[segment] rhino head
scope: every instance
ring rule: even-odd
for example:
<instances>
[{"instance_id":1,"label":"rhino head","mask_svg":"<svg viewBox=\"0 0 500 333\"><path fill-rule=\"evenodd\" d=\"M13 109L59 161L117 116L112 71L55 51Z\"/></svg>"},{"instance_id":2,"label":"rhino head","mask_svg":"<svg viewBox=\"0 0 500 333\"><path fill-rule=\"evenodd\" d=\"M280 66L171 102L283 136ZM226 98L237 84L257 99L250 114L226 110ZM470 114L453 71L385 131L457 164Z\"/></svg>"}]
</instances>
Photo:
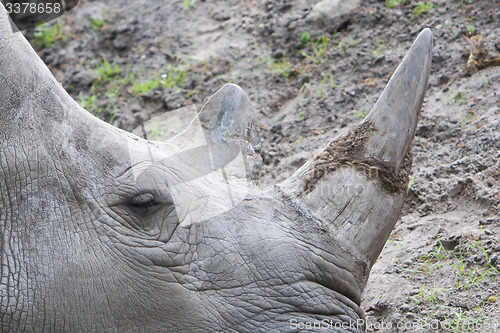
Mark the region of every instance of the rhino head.
<instances>
[{"instance_id":1,"label":"rhino head","mask_svg":"<svg viewBox=\"0 0 500 333\"><path fill-rule=\"evenodd\" d=\"M0 251L1 263L0 303L1 331L54 332L130 332L298 331L302 322L314 323L332 331L362 331L364 314L359 305L369 273L398 217L405 197L411 163L411 145L429 74L432 42L430 29L426 29L420 34L368 116L354 129L334 139L285 182L265 190L255 185L258 173L259 159L255 120L248 97L237 85L225 85L211 98L184 132L165 142L149 141L100 121L84 110L65 92L20 33L13 33L4 8L0 6Z\"/></svg>"}]
</instances>

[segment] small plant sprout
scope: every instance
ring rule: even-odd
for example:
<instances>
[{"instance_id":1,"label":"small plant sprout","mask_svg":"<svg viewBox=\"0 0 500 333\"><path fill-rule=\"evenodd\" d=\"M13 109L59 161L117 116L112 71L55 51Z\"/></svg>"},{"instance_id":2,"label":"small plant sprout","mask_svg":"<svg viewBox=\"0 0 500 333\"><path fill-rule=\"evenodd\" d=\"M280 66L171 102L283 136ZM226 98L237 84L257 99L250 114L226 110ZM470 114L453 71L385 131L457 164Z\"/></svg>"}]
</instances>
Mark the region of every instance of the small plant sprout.
<instances>
[{"instance_id":1,"label":"small plant sprout","mask_svg":"<svg viewBox=\"0 0 500 333\"><path fill-rule=\"evenodd\" d=\"M467 91L463 92L458 91L448 102L447 104L450 105L457 103L464 104L466 103L466 99L465 96L468 92Z\"/></svg>"},{"instance_id":2,"label":"small plant sprout","mask_svg":"<svg viewBox=\"0 0 500 333\"><path fill-rule=\"evenodd\" d=\"M469 35L472 36L475 34L475 29L474 25L468 24L466 27L466 29Z\"/></svg>"},{"instance_id":3,"label":"small plant sprout","mask_svg":"<svg viewBox=\"0 0 500 333\"><path fill-rule=\"evenodd\" d=\"M327 74L325 73L321 82L321 88L320 86L319 96L320 98L324 96L325 88L329 85L333 90L339 87L334 81L333 75L331 72Z\"/></svg>"},{"instance_id":4,"label":"small plant sprout","mask_svg":"<svg viewBox=\"0 0 500 333\"><path fill-rule=\"evenodd\" d=\"M257 63L261 65L267 66L268 69L272 71L273 74L279 74L286 77L290 75L292 69L292 65L290 61L286 57L286 53L284 50L280 59L274 59L271 55L270 49L268 47L263 49L260 46L256 41L254 44L256 49L260 56L257 60ZM240 76L245 73L241 73Z\"/></svg>"},{"instance_id":5,"label":"small plant sprout","mask_svg":"<svg viewBox=\"0 0 500 333\"><path fill-rule=\"evenodd\" d=\"M297 103L301 106L303 106L306 100L303 95L304 95L304 91L306 86L305 84L303 85L302 85L300 89L297 97Z\"/></svg>"},{"instance_id":6,"label":"small plant sprout","mask_svg":"<svg viewBox=\"0 0 500 333\"><path fill-rule=\"evenodd\" d=\"M338 86L334 81L333 74L331 73L330 72L329 77L330 85L332 89L336 89Z\"/></svg>"},{"instance_id":7,"label":"small plant sprout","mask_svg":"<svg viewBox=\"0 0 500 333\"><path fill-rule=\"evenodd\" d=\"M313 53L312 55L308 54L304 51L300 51L300 54L309 59L313 62L319 65L325 56L327 50L329 39L327 36L322 35L319 39L311 44L312 49Z\"/></svg>"},{"instance_id":8,"label":"small plant sprout","mask_svg":"<svg viewBox=\"0 0 500 333\"><path fill-rule=\"evenodd\" d=\"M411 189L413 185L413 183L414 185L416 181L416 177L414 176L412 177L411 177L408 183L408 191L412 191L412 189Z\"/></svg>"},{"instance_id":9,"label":"small plant sprout","mask_svg":"<svg viewBox=\"0 0 500 333\"><path fill-rule=\"evenodd\" d=\"M118 114L118 112L114 109L112 109L109 113L109 123L112 124L113 124L115 119Z\"/></svg>"},{"instance_id":10,"label":"small plant sprout","mask_svg":"<svg viewBox=\"0 0 500 333\"><path fill-rule=\"evenodd\" d=\"M446 296L442 288L434 286L431 288L427 288L425 282L421 287L420 293L418 294L418 298L419 299L415 300L417 304L418 305L424 302L436 303L440 303L445 301Z\"/></svg>"},{"instance_id":11,"label":"small plant sprout","mask_svg":"<svg viewBox=\"0 0 500 333\"><path fill-rule=\"evenodd\" d=\"M420 259L425 260L425 262L422 266L422 272L425 274L430 274L434 270L439 268L443 266L443 263L440 262L448 258L448 255L440 240L438 242L430 252L421 256Z\"/></svg>"},{"instance_id":12,"label":"small plant sprout","mask_svg":"<svg viewBox=\"0 0 500 333\"><path fill-rule=\"evenodd\" d=\"M486 74L483 73L483 76L485 85L488 85L489 87L490 83L490 82L486 75Z\"/></svg>"},{"instance_id":13,"label":"small plant sprout","mask_svg":"<svg viewBox=\"0 0 500 333\"><path fill-rule=\"evenodd\" d=\"M459 114L459 122L462 129L464 129L467 124L467 123L472 122L477 119L476 113L472 110L469 110L465 112L462 109Z\"/></svg>"},{"instance_id":14,"label":"small plant sprout","mask_svg":"<svg viewBox=\"0 0 500 333\"><path fill-rule=\"evenodd\" d=\"M383 51L385 47L385 41L381 40L378 38L376 38L375 41L376 48L375 50L375 54L378 55L382 55Z\"/></svg>"},{"instance_id":15,"label":"small plant sprout","mask_svg":"<svg viewBox=\"0 0 500 333\"><path fill-rule=\"evenodd\" d=\"M393 8L398 6L407 1L408 0L386 0L385 2L387 7L389 8Z\"/></svg>"},{"instance_id":16,"label":"small plant sprout","mask_svg":"<svg viewBox=\"0 0 500 333\"><path fill-rule=\"evenodd\" d=\"M118 85L113 84L108 86L106 91L105 96L108 102L112 104L115 104L117 100L120 93L120 89Z\"/></svg>"},{"instance_id":17,"label":"small plant sprout","mask_svg":"<svg viewBox=\"0 0 500 333\"><path fill-rule=\"evenodd\" d=\"M160 87L161 83L160 78L161 77L157 74L154 79L151 79L146 81L142 83L133 83L133 89L135 93L139 95L142 94L147 93L151 91L156 88Z\"/></svg>"},{"instance_id":18,"label":"small plant sprout","mask_svg":"<svg viewBox=\"0 0 500 333\"><path fill-rule=\"evenodd\" d=\"M309 32L305 31L306 32L303 32L300 38L299 47L305 47L309 45L311 41L311 38Z\"/></svg>"},{"instance_id":19,"label":"small plant sprout","mask_svg":"<svg viewBox=\"0 0 500 333\"><path fill-rule=\"evenodd\" d=\"M229 69L227 72L228 73L220 74L218 76L218 80L220 84L233 83L234 83L233 72L234 67L234 63L233 60L230 60Z\"/></svg>"},{"instance_id":20,"label":"small plant sprout","mask_svg":"<svg viewBox=\"0 0 500 333\"><path fill-rule=\"evenodd\" d=\"M325 75L322 81L321 87L320 89L319 96L321 99L324 95L324 90L327 80L327 75Z\"/></svg>"},{"instance_id":21,"label":"small plant sprout","mask_svg":"<svg viewBox=\"0 0 500 333\"><path fill-rule=\"evenodd\" d=\"M338 47L341 52L345 54L346 52L346 47L343 41L344 40L340 40L338 44Z\"/></svg>"},{"instance_id":22,"label":"small plant sprout","mask_svg":"<svg viewBox=\"0 0 500 333\"><path fill-rule=\"evenodd\" d=\"M284 58L281 58L283 59L279 62L274 62L274 69L275 69L282 75L286 77L288 77L289 76L291 72L292 66L290 62Z\"/></svg>"},{"instance_id":23,"label":"small plant sprout","mask_svg":"<svg viewBox=\"0 0 500 333\"><path fill-rule=\"evenodd\" d=\"M417 303L420 304L425 298L425 293L426 289L425 287L425 283L423 283L421 287L421 289L419 295L420 302Z\"/></svg>"},{"instance_id":24,"label":"small plant sprout","mask_svg":"<svg viewBox=\"0 0 500 333\"><path fill-rule=\"evenodd\" d=\"M303 84L299 90L298 96L297 96L296 100L298 108L295 112L294 114L299 116L299 117L302 123L305 119L305 105L308 99L304 96L306 92L306 84Z\"/></svg>"},{"instance_id":25,"label":"small plant sprout","mask_svg":"<svg viewBox=\"0 0 500 333\"><path fill-rule=\"evenodd\" d=\"M96 103L97 99L97 95L93 94L87 98L85 98L82 92L80 92L79 97L79 103L81 107L87 110L91 113L97 116L101 114L103 110L103 107L99 108L97 107Z\"/></svg>"},{"instance_id":26,"label":"small plant sprout","mask_svg":"<svg viewBox=\"0 0 500 333\"><path fill-rule=\"evenodd\" d=\"M184 8L186 11L196 7L197 3L197 0L184 0L184 2L183 0Z\"/></svg>"},{"instance_id":27,"label":"small plant sprout","mask_svg":"<svg viewBox=\"0 0 500 333\"><path fill-rule=\"evenodd\" d=\"M458 275L461 276L466 274L465 269L465 265L463 256L462 252L462 248L460 246L459 251L459 256L457 259L459 260L458 265L456 265Z\"/></svg>"},{"instance_id":28,"label":"small plant sprout","mask_svg":"<svg viewBox=\"0 0 500 333\"><path fill-rule=\"evenodd\" d=\"M102 62L96 66L96 77L92 85L94 87L99 87L102 83L106 83L110 82L112 78L119 76L122 72L122 67L115 63L113 65L105 58L103 58Z\"/></svg>"},{"instance_id":29,"label":"small plant sprout","mask_svg":"<svg viewBox=\"0 0 500 333\"><path fill-rule=\"evenodd\" d=\"M292 65L289 60L286 59L286 52L283 52L281 57L280 60L274 59L271 55L268 61L268 68L272 70L274 74L275 73L278 73L283 76L287 77L291 74Z\"/></svg>"},{"instance_id":30,"label":"small plant sprout","mask_svg":"<svg viewBox=\"0 0 500 333\"><path fill-rule=\"evenodd\" d=\"M369 114L370 110L366 108L363 109L359 110L356 110L355 112L355 116L360 119L363 119Z\"/></svg>"},{"instance_id":31,"label":"small plant sprout","mask_svg":"<svg viewBox=\"0 0 500 333\"><path fill-rule=\"evenodd\" d=\"M434 261L438 261L438 262L444 259L448 258L447 252L441 242L439 239L437 245L434 246L433 250L428 253L421 256L422 259L426 260L427 263L430 263Z\"/></svg>"},{"instance_id":32,"label":"small plant sprout","mask_svg":"<svg viewBox=\"0 0 500 333\"><path fill-rule=\"evenodd\" d=\"M104 11L102 15L103 16L92 17L90 18L90 22L93 29L96 30L97 30L103 27L107 24L107 19L108 11Z\"/></svg>"},{"instance_id":33,"label":"small plant sprout","mask_svg":"<svg viewBox=\"0 0 500 333\"><path fill-rule=\"evenodd\" d=\"M40 48L50 48L56 41L60 40L64 42L67 40L67 36L63 34L62 29L62 21L58 18L52 26L46 23L41 24L34 33L35 40L35 44Z\"/></svg>"},{"instance_id":34,"label":"small plant sprout","mask_svg":"<svg viewBox=\"0 0 500 333\"><path fill-rule=\"evenodd\" d=\"M154 79L150 79L143 82L136 82L132 79L131 81L133 89L136 94L140 94L147 93L159 87L174 88L180 88L183 84L189 68L182 69L175 67L171 67L167 72L161 75L156 74Z\"/></svg>"},{"instance_id":35,"label":"small plant sprout","mask_svg":"<svg viewBox=\"0 0 500 333\"><path fill-rule=\"evenodd\" d=\"M484 254L484 259L486 259L479 264L488 266L486 267L478 267L474 269L467 269L468 265L465 263L464 252L461 245L459 251L459 256L455 258L458 260L458 264L451 264L457 268L457 275L456 286L458 290L463 289L468 290L474 288L481 290L487 281L487 278L495 277L500 273L491 263L487 251L480 240L466 248L466 254L476 254L476 258L480 256L481 253Z\"/></svg>"},{"instance_id":36,"label":"small plant sprout","mask_svg":"<svg viewBox=\"0 0 500 333\"><path fill-rule=\"evenodd\" d=\"M421 17L419 16L425 15L429 13L437 7L437 5L431 1L432 2L426 2L428 3L422 2L418 3L416 7L414 9L414 13L416 17Z\"/></svg>"},{"instance_id":37,"label":"small plant sprout","mask_svg":"<svg viewBox=\"0 0 500 333\"><path fill-rule=\"evenodd\" d=\"M458 312L453 312L454 317L449 318L447 315L443 315L444 319L443 328L449 329L455 333L468 332L477 331L471 329L482 326L481 324L488 318L484 314L471 316L472 317L465 315L461 310Z\"/></svg>"}]
</instances>

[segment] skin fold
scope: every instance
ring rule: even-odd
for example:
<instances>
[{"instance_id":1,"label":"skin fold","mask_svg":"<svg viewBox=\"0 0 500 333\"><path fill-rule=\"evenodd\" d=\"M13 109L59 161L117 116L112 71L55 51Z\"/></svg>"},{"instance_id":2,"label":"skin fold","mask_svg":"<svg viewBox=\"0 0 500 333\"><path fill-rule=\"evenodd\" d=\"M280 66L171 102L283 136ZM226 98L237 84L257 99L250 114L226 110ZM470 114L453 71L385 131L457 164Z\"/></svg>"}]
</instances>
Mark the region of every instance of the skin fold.
<instances>
[{"instance_id":1,"label":"skin fold","mask_svg":"<svg viewBox=\"0 0 500 333\"><path fill-rule=\"evenodd\" d=\"M411 145L429 74L432 40L430 29L423 30L370 114L357 128L332 141L285 182L271 188L261 189L257 184L260 161L257 127L250 101L241 88L232 84L222 87L207 103L185 131L165 142L149 141L100 121L81 108L61 87L21 34L13 33L4 8L0 4L0 332L283 332L314 331L313 325L329 332L363 332L364 315L358 304L370 270L398 218L406 193L411 156Z\"/></svg>"}]
</instances>

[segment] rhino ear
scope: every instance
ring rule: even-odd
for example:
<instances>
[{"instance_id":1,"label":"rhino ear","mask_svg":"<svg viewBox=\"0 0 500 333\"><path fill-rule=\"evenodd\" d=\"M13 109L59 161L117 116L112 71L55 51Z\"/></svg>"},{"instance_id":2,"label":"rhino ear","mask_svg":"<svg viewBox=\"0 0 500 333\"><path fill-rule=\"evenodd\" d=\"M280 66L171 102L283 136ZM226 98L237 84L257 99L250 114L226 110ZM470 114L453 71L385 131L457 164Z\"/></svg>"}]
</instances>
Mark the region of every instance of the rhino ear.
<instances>
[{"instance_id":1,"label":"rhino ear","mask_svg":"<svg viewBox=\"0 0 500 333\"><path fill-rule=\"evenodd\" d=\"M397 69L374 107L361 124L345 134L332 140L321 152L310 160L281 185L281 189L311 209L325 224L337 241L351 251L354 257L367 263L368 268L373 265L384 245L400 213L407 191L408 177L411 166L411 145L414 135L429 76L432 50L432 32L426 28L421 33Z\"/></svg>"},{"instance_id":2,"label":"rhino ear","mask_svg":"<svg viewBox=\"0 0 500 333\"><path fill-rule=\"evenodd\" d=\"M259 179L262 160L260 154L260 140L256 128L255 115L250 100L244 91L238 86L234 84L226 84L212 96L208 100L195 118L184 132L171 140L185 149L195 146L204 147L208 149L213 170L221 168L230 163L241 153L243 158L247 177L255 182Z\"/></svg>"}]
</instances>

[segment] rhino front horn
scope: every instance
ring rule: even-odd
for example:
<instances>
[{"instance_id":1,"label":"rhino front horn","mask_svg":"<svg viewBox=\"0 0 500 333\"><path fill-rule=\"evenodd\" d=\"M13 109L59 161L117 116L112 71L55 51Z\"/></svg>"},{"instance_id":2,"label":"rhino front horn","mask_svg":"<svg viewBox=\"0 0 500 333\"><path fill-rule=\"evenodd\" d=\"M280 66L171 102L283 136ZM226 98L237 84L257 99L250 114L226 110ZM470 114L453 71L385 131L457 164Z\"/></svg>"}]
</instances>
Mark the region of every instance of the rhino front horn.
<instances>
[{"instance_id":1,"label":"rhino front horn","mask_svg":"<svg viewBox=\"0 0 500 333\"><path fill-rule=\"evenodd\" d=\"M384 91L367 117L355 128L331 141L321 152L312 158L280 186L281 190L304 205L316 215L338 242L354 255L355 259L364 260L370 269L383 247L400 213L407 192L408 178L411 166L411 146L426 88L430 70L432 51L432 34L430 29L424 29L420 34L390 80Z\"/></svg>"}]
</instances>

